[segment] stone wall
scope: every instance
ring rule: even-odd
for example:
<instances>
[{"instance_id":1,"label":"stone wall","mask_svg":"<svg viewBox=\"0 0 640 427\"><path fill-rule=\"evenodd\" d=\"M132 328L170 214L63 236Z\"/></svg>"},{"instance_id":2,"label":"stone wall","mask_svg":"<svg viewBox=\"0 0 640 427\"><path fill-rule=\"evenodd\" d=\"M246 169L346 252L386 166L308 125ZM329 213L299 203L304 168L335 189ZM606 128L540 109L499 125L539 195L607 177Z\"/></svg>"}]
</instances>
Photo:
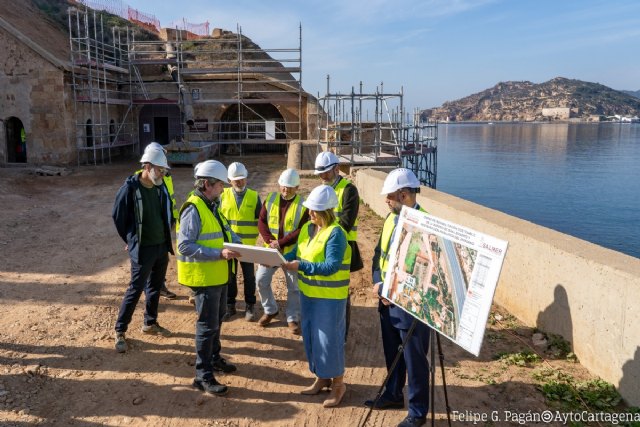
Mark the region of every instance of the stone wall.
<instances>
[{"instance_id":1,"label":"stone wall","mask_svg":"<svg viewBox=\"0 0 640 427\"><path fill-rule=\"evenodd\" d=\"M75 150L72 141L70 124L72 120L70 113L73 109L69 99L68 87L65 80L65 72L56 67L3 30L0 30L0 49L4 54L4 59L0 65L0 111L2 115L3 124L0 134L0 164L7 164L6 135L3 122L12 116L20 119L26 131L27 164L66 164L75 160Z\"/></svg>"},{"instance_id":2,"label":"stone wall","mask_svg":"<svg viewBox=\"0 0 640 427\"><path fill-rule=\"evenodd\" d=\"M494 300L529 326L560 335L572 343L574 351L582 364L594 374L616 385L624 398L632 405L640 405L640 324L637 320L637 310L640 305L640 260L461 199L423 186L418 198L419 203L433 215L507 241L509 245ZM370 169L357 170L354 181L364 202L380 215L385 216L389 211L379 192L387 173Z\"/></svg>"}]
</instances>

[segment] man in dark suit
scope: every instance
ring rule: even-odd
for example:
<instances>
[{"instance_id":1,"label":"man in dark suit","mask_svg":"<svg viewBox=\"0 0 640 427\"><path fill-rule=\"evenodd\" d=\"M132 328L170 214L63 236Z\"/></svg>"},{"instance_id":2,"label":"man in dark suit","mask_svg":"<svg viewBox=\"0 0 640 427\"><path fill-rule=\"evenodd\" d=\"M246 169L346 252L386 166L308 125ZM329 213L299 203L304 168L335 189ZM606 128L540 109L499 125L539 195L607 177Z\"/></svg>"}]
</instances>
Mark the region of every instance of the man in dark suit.
<instances>
[{"instance_id":1,"label":"man in dark suit","mask_svg":"<svg viewBox=\"0 0 640 427\"><path fill-rule=\"evenodd\" d=\"M403 167L390 172L385 180L381 194L386 196L386 202L391 212L386 218L378 245L375 249L372 270L375 295L379 297L379 310L383 346L387 368L389 371L399 349L415 319L411 315L381 296L381 290L385 275L390 267L389 252L402 206L406 206L424 211L417 203L416 196L420 189L420 183L412 171ZM397 427L421 426L425 424L429 405L429 365L427 357L431 329L424 323L418 321L415 328L404 348L403 355L390 375L386 388L378 401L367 400L364 405L377 409L404 408L403 388L408 375L409 412L407 416Z\"/></svg>"}]
</instances>

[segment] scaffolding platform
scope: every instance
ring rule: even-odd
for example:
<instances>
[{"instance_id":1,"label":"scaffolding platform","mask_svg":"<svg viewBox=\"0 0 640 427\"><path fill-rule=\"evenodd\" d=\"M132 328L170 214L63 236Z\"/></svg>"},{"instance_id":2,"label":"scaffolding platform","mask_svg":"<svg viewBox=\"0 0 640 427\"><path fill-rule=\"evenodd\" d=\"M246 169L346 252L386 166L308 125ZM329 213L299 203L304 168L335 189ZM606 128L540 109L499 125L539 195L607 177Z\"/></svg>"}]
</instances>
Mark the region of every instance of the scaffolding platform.
<instances>
[{"instance_id":1,"label":"scaffolding platform","mask_svg":"<svg viewBox=\"0 0 640 427\"><path fill-rule=\"evenodd\" d=\"M401 161L400 157L391 154L381 153L377 157L370 155L362 155L358 154L350 155L339 155L338 157L341 164L349 164L352 166L396 166L400 165Z\"/></svg>"},{"instance_id":2,"label":"scaffolding platform","mask_svg":"<svg viewBox=\"0 0 640 427\"><path fill-rule=\"evenodd\" d=\"M422 121L419 110L415 109L411 115L406 112L403 102L403 92L395 93L385 92L382 84L372 93L364 93L362 82L357 93L353 87L350 93L331 93L329 87L329 77L327 77L327 93L318 99L318 110L323 112L318 123L318 151L332 151L339 157L341 166L346 165L352 166L404 167L412 170L423 185L435 188L436 184L437 154L437 122Z\"/></svg>"}]
</instances>

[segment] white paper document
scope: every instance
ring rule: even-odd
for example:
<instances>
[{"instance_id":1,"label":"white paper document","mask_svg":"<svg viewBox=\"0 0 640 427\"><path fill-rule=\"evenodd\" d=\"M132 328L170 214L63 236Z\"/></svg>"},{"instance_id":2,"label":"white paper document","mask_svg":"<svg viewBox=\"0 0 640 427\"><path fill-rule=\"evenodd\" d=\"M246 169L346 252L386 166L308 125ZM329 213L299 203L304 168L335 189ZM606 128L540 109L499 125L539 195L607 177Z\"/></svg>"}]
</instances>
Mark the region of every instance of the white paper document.
<instances>
[{"instance_id":1,"label":"white paper document","mask_svg":"<svg viewBox=\"0 0 640 427\"><path fill-rule=\"evenodd\" d=\"M240 253L241 255L240 262L248 262L273 267L282 265L285 261L285 260L277 249L260 247L256 246L230 243L224 243L223 247Z\"/></svg>"},{"instance_id":2,"label":"white paper document","mask_svg":"<svg viewBox=\"0 0 640 427\"><path fill-rule=\"evenodd\" d=\"M389 269L385 277L382 295L415 317L475 355L479 354L493 297L507 248L507 242L414 209L403 206L389 251Z\"/></svg>"}]
</instances>

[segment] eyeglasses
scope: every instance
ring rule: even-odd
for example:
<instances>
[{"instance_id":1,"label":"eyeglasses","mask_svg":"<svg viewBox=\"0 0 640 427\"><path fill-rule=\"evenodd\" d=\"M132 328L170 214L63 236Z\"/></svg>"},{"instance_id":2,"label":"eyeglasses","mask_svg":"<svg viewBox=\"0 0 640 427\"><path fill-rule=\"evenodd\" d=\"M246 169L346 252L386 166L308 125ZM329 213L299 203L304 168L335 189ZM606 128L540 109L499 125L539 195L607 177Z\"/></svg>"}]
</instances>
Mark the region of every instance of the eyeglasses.
<instances>
[{"instance_id":1,"label":"eyeglasses","mask_svg":"<svg viewBox=\"0 0 640 427\"><path fill-rule=\"evenodd\" d=\"M167 168L162 167L154 165L153 167L157 169L160 174L166 174L168 170Z\"/></svg>"}]
</instances>

